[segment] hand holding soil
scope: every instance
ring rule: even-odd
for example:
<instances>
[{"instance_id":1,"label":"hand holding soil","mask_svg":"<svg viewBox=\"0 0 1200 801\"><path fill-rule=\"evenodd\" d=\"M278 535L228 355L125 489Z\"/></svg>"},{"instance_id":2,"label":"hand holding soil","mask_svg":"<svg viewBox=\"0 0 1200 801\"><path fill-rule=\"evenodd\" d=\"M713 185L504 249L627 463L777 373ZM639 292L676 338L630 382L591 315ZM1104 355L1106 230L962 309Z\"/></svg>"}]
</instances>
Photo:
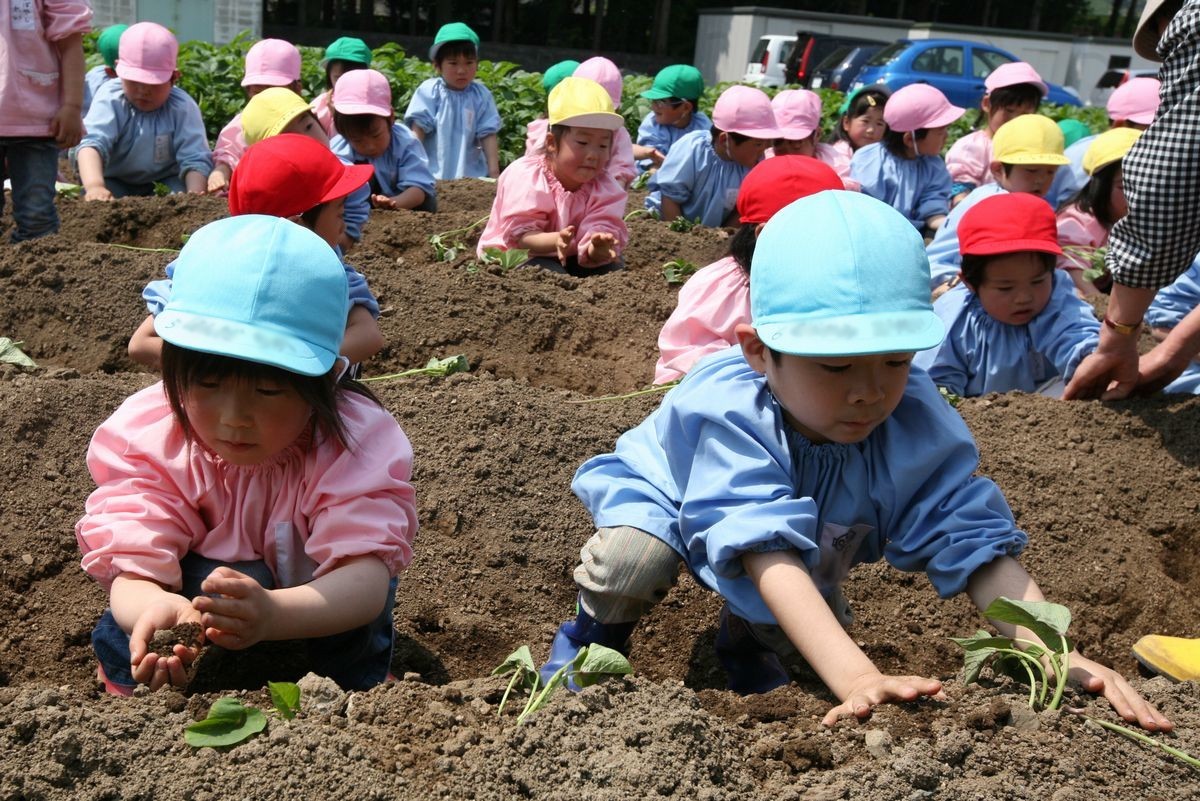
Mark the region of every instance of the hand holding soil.
<instances>
[{"instance_id":1,"label":"hand holding soil","mask_svg":"<svg viewBox=\"0 0 1200 801\"><path fill-rule=\"evenodd\" d=\"M199 614L192 609L182 597L171 595L145 608L130 633L131 673L136 682L148 685L153 692L168 684L178 687L185 687L189 680L187 668L196 658L203 638L199 628ZM189 644L185 644L188 632L193 633Z\"/></svg>"},{"instance_id":2,"label":"hand holding soil","mask_svg":"<svg viewBox=\"0 0 1200 801\"><path fill-rule=\"evenodd\" d=\"M869 718L874 707L880 704L913 701L922 696L940 696L943 684L938 680L915 676L898 676L874 673L862 677L853 684L845 700L828 711L822 720L823 726L834 726L838 720L852 716L861 719Z\"/></svg>"},{"instance_id":3,"label":"hand holding soil","mask_svg":"<svg viewBox=\"0 0 1200 801\"><path fill-rule=\"evenodd\" d=\"M201 589L206 593L212 593L218 597L200 596L193 600L192 605L201 616L200 621L204 628L204 636L209 642L231 650L247 648L263 640L270 629L273 606L270 593L254 579L228 567L217 567L202 584Z\"/></svg>"}]
</instances>

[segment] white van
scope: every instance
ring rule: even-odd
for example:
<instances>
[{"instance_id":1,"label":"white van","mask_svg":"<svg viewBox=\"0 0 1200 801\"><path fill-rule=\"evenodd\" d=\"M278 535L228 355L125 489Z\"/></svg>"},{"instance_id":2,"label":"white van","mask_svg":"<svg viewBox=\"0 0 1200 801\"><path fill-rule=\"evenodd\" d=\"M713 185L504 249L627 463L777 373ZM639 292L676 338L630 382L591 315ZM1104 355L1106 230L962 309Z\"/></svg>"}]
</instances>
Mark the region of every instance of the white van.
<instances>
[{"instance_id":1,"label":"white van","mask_svg":"<svg viewBox=\"0 0 1200 801\"><path fill-rule=\"evenodd\" d=\"M784 70L785 64L797 39L795 35L764 35L759 41L752 55L745 74L742 79L743 82L764 87L777 87L785 85Z\"/></svg>"}]
</instances>

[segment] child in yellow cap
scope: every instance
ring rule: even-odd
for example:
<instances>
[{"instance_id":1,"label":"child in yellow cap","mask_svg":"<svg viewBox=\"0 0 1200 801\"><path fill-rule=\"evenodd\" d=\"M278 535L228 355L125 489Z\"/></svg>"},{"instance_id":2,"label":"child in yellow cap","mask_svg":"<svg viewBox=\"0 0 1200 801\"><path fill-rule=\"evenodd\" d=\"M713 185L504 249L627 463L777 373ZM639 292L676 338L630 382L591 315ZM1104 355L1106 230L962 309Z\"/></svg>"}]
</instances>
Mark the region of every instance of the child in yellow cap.
<instances>
[{"instance_id":1,"label":"child in yellow cap","mask_svg":"<svg viewBox=\"0 0 1200 801\"><path fill-rule=\"evenodd\" d=\"M992 140L992 159L988 167L993 181L973 189L966 198L955 206L927 248L931 274L931 287L937 297L959 274L961 260L957 228L959 221L969 208L988 197L1007 192L1025 192L1045 198L1058 167L1069 163L1064 154L1064 135L1055 122L1042 115L1026 114L1015 118L1001 126Z\"/></svg>"},{"instance_id":2,"label":"child in yellow cap","mask_svg":"<svg viewBox=\"0 0 1200 801\"><path fill-rule=\"evenodd\" d=\"M511 164L499 178L491 215L477 245L481 259L487 248L527 250L534 264L554 271L580 276L622 269L621 254L629 235L623 217L628 194L605 169L612 144L613 132L624 124L621 116L614 112L610 95L600 84L585 78L568 77L551 90L548 102L549 124L544 153L524 156Z\"/></svg>"}]
</instances>

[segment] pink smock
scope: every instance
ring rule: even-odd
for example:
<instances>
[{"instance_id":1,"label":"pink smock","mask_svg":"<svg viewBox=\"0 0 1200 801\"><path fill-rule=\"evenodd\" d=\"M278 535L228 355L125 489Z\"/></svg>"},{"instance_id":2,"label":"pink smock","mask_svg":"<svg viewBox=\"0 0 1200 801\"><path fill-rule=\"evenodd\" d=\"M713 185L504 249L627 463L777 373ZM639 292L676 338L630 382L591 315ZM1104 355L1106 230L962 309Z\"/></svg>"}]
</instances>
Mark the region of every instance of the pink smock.
<instances>
[{"instance_id":1,"label":"pink smock","mask_svg":"<svg viewBox=\"0 0 1200 801\"><path fill-rule=\"evenodd\" d=\"M990 169L993 153L993 147L991 135L987 129L980 129L964 136L952 145L946 156L946 166L954 183L970 184L976 187L995 182Z\"/></svg>"},{"instance_id":2,"label":"pink smock","mask_svg":"<svg viewBox=\"0 0 1200 801\"><path fill-rule=\"evenodd\" d=\"M213 158L214 164L226 164L232 169L236 167L242 156L248 146L244 137L240 112L221 130L213 148Z\"/></svg>"},{"instance_id":3,"label":"pink smock","mask_svg":"<svg viewBox=\"0 0 1200 801\"><path fill-rule=\"evenodd\" d=\"M1097 219L1094 215L1084 212L1076 205L1072 204L1057 214L1057 227L1059 243L1064 250L1063 256L1058 256L1056 266L1061 269L1074 270L1087 270L1091 265L1082 255L1069 253L1068 248L1078 248L1092 250L1105 246L1108 240L1109 232Z\"/></svg>"},{"instance_id":4,"label":"pink smock","mask_svg":"<svg viewBox=\"0 0 1200 801\"><path fill-rule=\"evenodd\" d=\"M688 279L679 292L677 307L662 328L658 340L660 356L655 368L654 384L663 384L683 377L700 358L738 343L734 330L738 324L751 323L749 276L732 257L726 257L698 271Z\"/></svg>"},{"instance_id":5,"label":"pink smock","mask_svg":"<svg viewBox=\"0 0 1200 801\"><path fill-rule=\"evenodd\" d=\"M605 170L625 189L637 174L637 170L632 151L632 140L628 131L623 127L614 131L611 153ZM536 156L544 153L546 136L549 129L549 124L547 118L539 118L530 122L527 127L525 156Z\"/></svg>"},{"instance_id":6,"label":"pink smock","mask_svg":"<svg viewBox=\"0 0 1200 801\"><path fill-rule=\"evenodd\" d=\"M818 142L814 155L817 159L830 166L842 180L847 190L854 191L860 191L861 185L851 177L851 156L832 145Z\"/></svg>"},{"instance_id":7,"label":"pink smock","mask_svg":"<svg viewBox=\"0 0 1200 801\"><path fill-rule=\"evenodd\" d=\"M331 91L325 91L318 95L310 104L310 109L330 139L337 134L334 124L332 107L331 106Z\"/></svg>"},{"instance_id":8,"label":"pink smock","mask_svg":"<svg viewBox=\"0 0 1200 801\"><path fill-rule=\"evenodd\" d=\"M88 497L85 514L75 526L84 570L107 589L121 573L145 577L173 591L181 588L180 560L190 552L222 562L264 561L276 576L278 586L292 586L327 573L347 558L369 555L379 558L393 576L409 564L418 521L411 478L412 448L392 415L365 397L347 392L338 393L338 410L352 449L345 448L334 438L306 434L266 462L250 466L230 465L197 440L189 445L159 383L130 396L93 434L86 461L98 488Z\"/></svg>"},{"instance_id":9,"label":"pink smock","mask_svg":"<svg viewBox=\"0 0 1200 801\"><path fill-rule=\"evenodd\" d=\"M566 190L558 180L545 156L527 156L511 163L499 177L490 217L478 243L477 254L482 258L486 248L495 247L506 250L520 247L519 241L525 234L556 232L570 225L575 226L575 235L567 254L574 257L598 233L611 233L616 239L614 254L618 257L628 242L628 231L623 218L628 194L608 173L599 173L575 191Z\"/></svg>"},{"instance_id":10,"label":"pink smock","mask_svg":"<svg viewBox=\"0 0 1200 801\"><path fill-rule=\"evenodd\" d=\"M87 33L91 28L92 11L89 3L60 0L16 0L0 3L0 29L5 33L0 39L0 137L51 137L51 124L62 104L61 60L55 44L73 35Z\"/></svg>"}]
</instances>

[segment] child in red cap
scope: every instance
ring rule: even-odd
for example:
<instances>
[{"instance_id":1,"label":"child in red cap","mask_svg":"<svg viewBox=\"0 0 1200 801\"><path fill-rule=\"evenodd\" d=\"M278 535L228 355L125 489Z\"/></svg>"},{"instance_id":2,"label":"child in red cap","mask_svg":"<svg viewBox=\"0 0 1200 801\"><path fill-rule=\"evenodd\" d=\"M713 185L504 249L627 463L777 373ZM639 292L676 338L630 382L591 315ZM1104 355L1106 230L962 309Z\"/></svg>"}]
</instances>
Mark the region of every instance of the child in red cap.
<instances>
[{"instance_id":1,"label":"child in red cap","mask_svg":"<svg viewBox=\"0 0 1200 801\"><path fill-rule=\"evenodd\" d=\"M928 371L935 384L959 396L976 396L992 392L1024 391L1058 395L1082 359L1095 349L1099 340L1099 324L1090 306L1077 297L1071 277L1055 267L1055 258L1061 255L1054 212L1042 198L1026 193L1005 193L981 200L964 214L957 230L962 254L961 283L938 298L933 307L947 328L947 335L938 347L917 353L912 364Z\"/></svg>"},{"instance_id":2,"label":"child in red cap","mask_svg":"<svg viewBox=\"0 0 1200 801\"><path fill-rule=\"evenodd\" d=\"M654 384L662 384L680 379L703 357L737 344L736 326L750 322L749 276L757 238L767 221L779 210L793 201L829 189L844 189L843 183L832 167L814 158L803 156L776 156L760 163L750 171L741 185L737 201L737 211L741 225L730 241L728 256L698 271L680 290L677 307L661 330L658 340L660 356L655 368Z\"/></svg>"},{"instance_id":3,"label":"child in red cap","mask_svg":"<svg viewBox=\"0 0 1200 801\"><path fill-rule=\"evenodd\" d=\"M326 147L309 137L297 134L281 134L263 140L249 147L233 173L230 184L229 203L231 215L260 214L287 218L313 231L335 249L344 230L343 207L347 195L361 187L370 179L373 169L370 165L345 165ZM353 363L365 361L380 350L384 343L376 321L379 315L378 303L368 288L364 277L344 262L351 305L340 353ZM129 344L129 355L136 361L156 368L160 365L162 341L155 332L153 320L170 298L173 263L167 267L167 279L151 282L143 292L150 314L133 335Z\"/></svg>"}]
</instances>

